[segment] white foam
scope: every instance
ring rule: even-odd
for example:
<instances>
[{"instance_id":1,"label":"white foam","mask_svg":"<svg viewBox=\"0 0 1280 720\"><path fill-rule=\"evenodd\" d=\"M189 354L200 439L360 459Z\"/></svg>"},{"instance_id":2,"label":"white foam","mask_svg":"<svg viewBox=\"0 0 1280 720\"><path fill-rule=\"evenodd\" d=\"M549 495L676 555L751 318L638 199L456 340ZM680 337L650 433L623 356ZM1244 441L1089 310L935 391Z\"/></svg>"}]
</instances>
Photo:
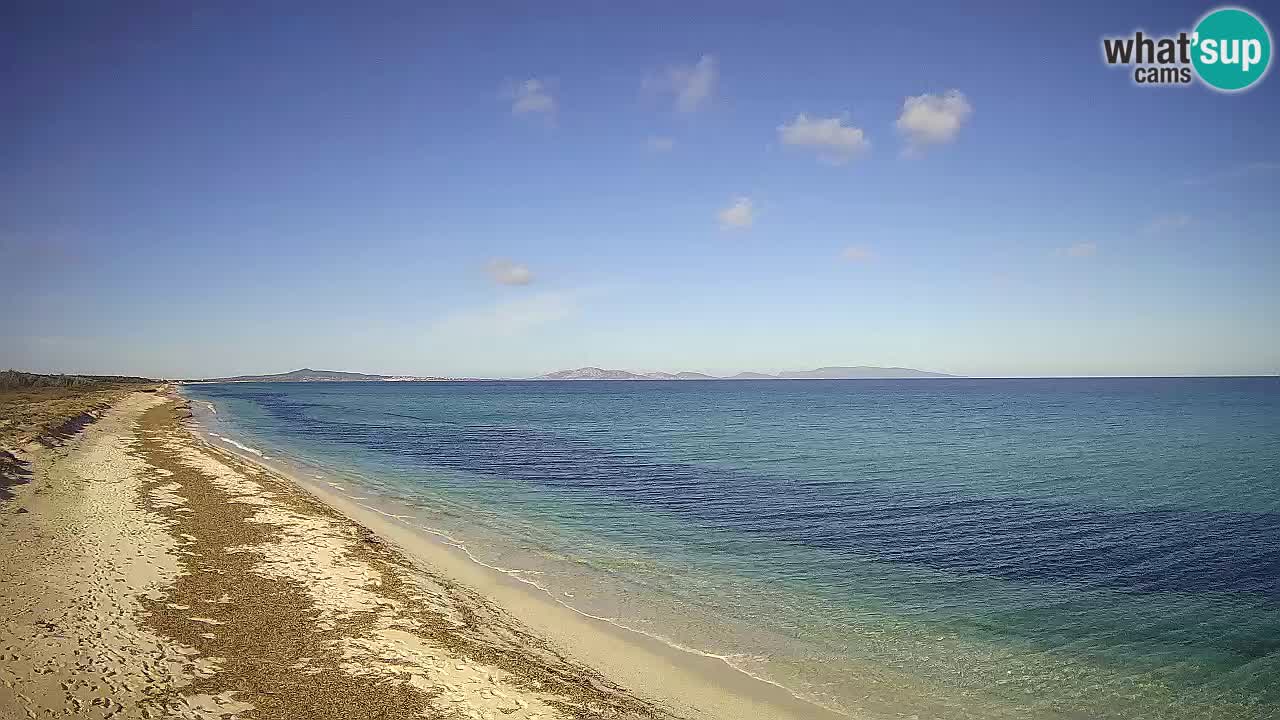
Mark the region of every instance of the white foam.
<instances>
[{"instance_id":1,"label":"white foam","mask_svg":"<svg viewBox=\"0 0 1280 720\"><path fill-rule=\"evenodd\" d=\"M260 450L244 445L230 438L212 433L211 436L220 440L239 449L253 454L261 458L267 459Z\"/></svg>"},{"instance_id":2,"label":"white foam","mask_svg":"<svg viewBox=\"0 0 1280 720\"><path fill-rule=\"evenodd\" d=\"M753 679L779 688L798 700L809 703L843 717L851 717L846 713L804 696L783 684L750 671L735 663L735 658L747 657L740 654L729 655L713 653L688 646L661 635L645 631L623 623L617 619L593 614L577 608L561 599L551 589L523 576L544 574L539 571L505 568L482 561L462 542L440 529L417 523L407 522L415 517L390 513L365 503L355 502L361 507L381 515L398 521L408 526L438 537L446 544L457 549L473 562L481 566L508 576L517 581L536 588L558 604L581 616L610 624L621 629L647 637L679 651L721 661L728 667ZM574 598L573 594L564 591L563 596ZM346 495L349 500L356 500L352 496Z\"/></svg>"}]
</instances>

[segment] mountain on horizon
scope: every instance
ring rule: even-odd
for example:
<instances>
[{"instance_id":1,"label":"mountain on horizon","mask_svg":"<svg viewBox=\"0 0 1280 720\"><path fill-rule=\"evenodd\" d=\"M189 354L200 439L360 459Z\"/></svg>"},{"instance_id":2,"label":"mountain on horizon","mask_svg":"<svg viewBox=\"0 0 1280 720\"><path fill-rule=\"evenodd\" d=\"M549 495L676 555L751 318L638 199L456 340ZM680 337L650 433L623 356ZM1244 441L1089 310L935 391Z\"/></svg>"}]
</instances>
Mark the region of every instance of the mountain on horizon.
<instances>
[{"instance_id":1,"label":"mountain on horizon","mask_svg":"<svg viewBox=\"0 0 1280 720\"><path fill-rule=\"evenodd\" d=\"M189 382L223 383L230 382L380 382L426 380L442 380L446 378L403 376L391 376L339 371L315 370L308 367L278 374L246 375L195 380Z\"/></svg>"},{"instance_id":2,"label":"mountain on horizon","mask_svg":"<svg viewBox=\"0 0 1280 720\"><path fill-rule=\"evenodd\" d=\"M642 380L649 379L653 380L668 379L675 377L664 373L656 373L652 375L668 375L668 377L651 377L623 370L608 370L596 367L583 367L575 369L556 371L539 376L534 379L549 380Z\"/></svg>"},{"instance_id":3,"label":"mountain on horizon","mask_svg":"<svg viewBox=\"0 0 1280 720\"><path fill-rule=\"evenodd\" d=\"M618 369L607 369L590 366L557 371L531 378L535 380L617 380L640 381L821 379L892 379L961 377L954 375L896 367L857 366L850 367L833 366L807 370L781 372L775 375L749 371L744 371L728 377L720 377L692 371L666 372L661 371L641 373ZM204 383L265 382L380 382L469 380L474 378L452 378L429 376L395 376L302 368L294 371L272 374L249 375L189 380L183 382Z\"/></svg>"},{"instance_id":4,"label":"mountain on horizon","mask_svg":"<svg viewBox=\"0 0 1280 720\"><path fill-rule=\"evenodd\" d=\"M533 378L537 380L760 380L793 379L886 379L945 378L962 377L955 375L897 367L855 366L830 366L811 370L785 371L774 375L747 371L728 377L720 377L694 372L661 372L639 373L625 370L588 367L552 372Z\"/></svg>"}]
</instances>

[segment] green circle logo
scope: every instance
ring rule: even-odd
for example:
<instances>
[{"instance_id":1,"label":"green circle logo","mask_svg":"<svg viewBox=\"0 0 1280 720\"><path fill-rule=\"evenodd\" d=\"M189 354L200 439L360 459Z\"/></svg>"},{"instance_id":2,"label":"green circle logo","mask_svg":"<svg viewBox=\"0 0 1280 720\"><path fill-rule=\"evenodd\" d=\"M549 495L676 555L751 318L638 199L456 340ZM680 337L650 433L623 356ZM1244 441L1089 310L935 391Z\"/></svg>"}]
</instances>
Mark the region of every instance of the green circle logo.
<instances>
[{"instance_id":1,"label":"green circle logo","mask_svg":"<svg viewBox=\"0 0 1280 720\"><path fill-rule=\"evenodd\" d=\"M1266 26L1250 12L1239 8L1222 8L1213 11L1202 18L1195 28L1193 36L1193 64L1201 80L1211 87L1224 92L1233 92L1246 89L1261 79L1268 69L1271 53L1271 36Z\"/></svg>"}]
</instances>

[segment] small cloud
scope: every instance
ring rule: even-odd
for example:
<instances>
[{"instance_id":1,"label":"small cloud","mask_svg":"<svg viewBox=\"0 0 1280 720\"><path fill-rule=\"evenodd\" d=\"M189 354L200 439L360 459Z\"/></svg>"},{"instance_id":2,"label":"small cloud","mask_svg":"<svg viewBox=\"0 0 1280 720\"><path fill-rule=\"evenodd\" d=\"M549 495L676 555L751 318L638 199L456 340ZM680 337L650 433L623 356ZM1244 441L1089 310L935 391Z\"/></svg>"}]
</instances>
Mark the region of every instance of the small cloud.
<instances>
[{"instance_id":1,"label":"small cloud","mask_svg":"<svg viewBox=\"0 0 1280 720\"><path fill-rule=\"evenodd\" d=\"M658 152L668 152L672 150L675 144L675 140L669 137L652 136L647 139L647 145L649 149Z\"/></svg>"},{"instance_id":2,"label":"small cloud","mask_svg":"<svg viewBox=\"0 0 1280 720\"><path fill-rule=\"evenodd\" d=\"M681 112L693 112L702 108L713 98L718 80L718 60L712 55L703 55L695 65L672 66L659 73L647 77L642 84L642 88L647 91L662 94L668 94L674 97L676 109Z\"/></svg>"},{"instance_id":3,"label":"small cloud","mask_svg":"<svg viewBox=\"0 0 1280 720\"><path fill-rule=\"evenodd\" d=\"M874 259L874 254L867 248L863 246L849 246L842 251L841 256L846 261L859 263L863 262L867 262Z\"/></svg>"},{"instance_id":4,"label":"small cloud","mask_svg":"<svg viewBox=\"0 0 1280 720\"><path fill-rule=\"evenodd\" d=\"M549 85L546 81L534 77L517 84L513 87L508 89L505 94L512 102L511 114L519 115L540 113L548 116L554 114L557 108L557 103Z\"/></svg>"},{"instance_id":5,"label":"small cloud","mask_svg":"<svg viewBox=\"0 0 1280 720\"><path fill-rule=\"evenodd\" d=\"M752 226L754 221L754 212L752 201L746 197L738 197L730 205L719 212L718 217L721 228L726 230L741 229L746 229Z\"/></svg>"},{"instance_id":6,"label":"small cloud","mask_svg":"<svg viewBox=\"0 0 1280 720\"><path fill-rule=\"evenodd\" d=\"M1144 235L1162 235L1177 231L1188 226L1194 221L1190 215L1183 213L1172 213L1155 217L1141 229Z\"/></svg>"},{"instance_id":7,"label":"small cloud","mask_svg":"<svg viewBox=\"0 0 1280 720\"><path fill-rule=\"evenodd\" d=\"M499 284L513 286L530 284L534 276L527 266L505 259L500 258L492 260L487 264L486 269L491 278Z\"/></svg>"},{"instance_id":8,"label":"small cloud","mask_svg":"<svg viewBox=\"0 0 1280 720\"><path fill-rule=\"evenodd\" d=\"M781 125L777 128L780 140L783 144L817 149L821 160L835 164L844 164L855 155L867 149L871 145L861 128L843 124L843 119L838 117L810 119L806 114L800 113L792 122Z\"/></svg>"},{"instance_id":9,"label":"small cloud","mask_svg":"<svg viewBox=\"0 0 1280 720\"><path fill-rule=\"evenodd\" d=\"M1072 258L1083 258L1095 256L1099 247L1096 242L1080 242L1058 250L1056 254Z\"/></svg>"},{"instance_id":10,"label":"small cloud","mask_svg":"<svg viewBox=\"0 0 1280 720\"><path fill-rule=\"evenodd\" d=\"M907 152L912 153L922 151L926 146L951 142L972 113L973 108L962 92L952 89L941 95L925 94L905 99L902 111L896 123L897 128L905 137L908 143Z\"/></svg>"}]
</instances>

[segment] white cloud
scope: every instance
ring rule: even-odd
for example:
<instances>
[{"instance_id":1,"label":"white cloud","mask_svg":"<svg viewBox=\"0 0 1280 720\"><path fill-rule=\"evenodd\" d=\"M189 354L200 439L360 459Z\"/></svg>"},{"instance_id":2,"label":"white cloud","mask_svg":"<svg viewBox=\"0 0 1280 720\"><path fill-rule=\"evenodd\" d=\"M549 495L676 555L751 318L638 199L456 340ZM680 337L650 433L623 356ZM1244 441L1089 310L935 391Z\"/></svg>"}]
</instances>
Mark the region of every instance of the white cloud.
<instances>
[{"instance_id":1,"label":"white cloud","mask_svg":"<svg viewBox=\"0 0 1280 720\"><path fill-rule=\"evenodd\" d=\"M926 94L906 98L896 125L898 129L907 139L909 152L918 152L928 145L946 143L952 141L973 112L973 108L962 92L952 89L941 95Z\"/></svg>"},{"instance_id":2,"label":"white cloud","mask_svg":"<svg viewBox=\"0 0 1280 720\"><path fill-rule=\"evenodd\" d=\"M524 81L509 89L506 94L512 101L512 113L517 115L533 113L554 114L557 108L557 103L547 82L536 78L532 78Z\"/></svg>"},{"instance_id":3,"label":"white cloud","mask_svg":"<svg viewBox=\"0 0 1280 720\"><path fill-rule=\"evenodd\" d=\"M717 61L714 55L703 55L695 65L670 66L660 73L647 77L641 85L646 91L673 95L676 109L681 112L693 112L706 105L714 96L719 74Z\"/></svg>"},{"instance_id":4,"label":"white cloud","mask_svg":"<svg viewBox=\"0 0 1280 720\"><path fill-rule=\"evenodd\" d=\"M806 114L801 113L790 123L781 125L777 128L780 140L783 144L817 149L822 160L836 164L842 164L869 147L870 143L862 129L849 125L845 125L840 117L810 119Z\"/></svg>"},{"instance_id":5,"label":"white cloud","mask_svg":"<svg viewBox=\"0 0 1280 720\"><path fill-rule=\"evenodd\" d=\"M648 149L659 152L666 152L670 151L674 148L675 140L669 137L650 136L647 141Z\"/></svg>"},{"instance_id":6,"label":"white cloud","mask_svg":"<svg viewBox=\"0 0 1280 720\"><path fill-rule=\"evenodd\" d=\"M533 274L526 265L519 264L507 259L499 258L490 261L485 268L492 279L496 282L503 285L526 285L533 281Z\"/></svg>"},{"instance_id":7,"label":"white cloud","mask_svg":"<svg viewBox=\"0 0 1280 720\"><path fill-rule=\"evenodd\" d=\"M1058 250L1058 255L1064 255L1071 258L1082 258L1095 256L1098 250L1098 245L1094 242L1080 242Z\"/></svg>"},{"instance_id":8,"label":"white cloud","mask_svg":"<svg viewBox=\"0 0 1280 720\"><path fill-rule=\"evenodd\" d=\"M842 251L841 255L843 259L852 262L866 262L874 259L874 254L867 248L863 246L849 246Z\"/></svg>"},{"instance_id":9,"label":"white cloud","mask_svg":"<svg viewBox=\"0 0 1280 720\"><path fill-rule=\"evenodd\" d=\"M744 197L738 197L727 207L718 212L718 218L722 229L730 230L735 229L745 229L751 227L754 221L754 209L750 198Z\"/></svg>"},{"instance_id":10,"label":"white cloud","mask_svg":"<svg viewBox=\"0 0 1280 720\"><path fill-rule=\"evenodd\" d=\"M1152 235L1159 235L1171 233L1186 227L1192 223L1193 219L1189 214L1181 213L1172 213L1154 217L1142 230L1143 234Z\"/></svg>"},{"instance_id":11,"label":"white cloud","mask_svg":"<svg viewBox=\"0 0 1280 720\"><path fill-rule=\"evenodd\" d=\"M566 291L546 291L503 301L489 306L459 310L445 315L431 325L432 334L454 337L474 338L479 337L507 337L523 334L539 327L565 319L576 313L578 306L578 294Z\"/></svg>"}]
</instances>

